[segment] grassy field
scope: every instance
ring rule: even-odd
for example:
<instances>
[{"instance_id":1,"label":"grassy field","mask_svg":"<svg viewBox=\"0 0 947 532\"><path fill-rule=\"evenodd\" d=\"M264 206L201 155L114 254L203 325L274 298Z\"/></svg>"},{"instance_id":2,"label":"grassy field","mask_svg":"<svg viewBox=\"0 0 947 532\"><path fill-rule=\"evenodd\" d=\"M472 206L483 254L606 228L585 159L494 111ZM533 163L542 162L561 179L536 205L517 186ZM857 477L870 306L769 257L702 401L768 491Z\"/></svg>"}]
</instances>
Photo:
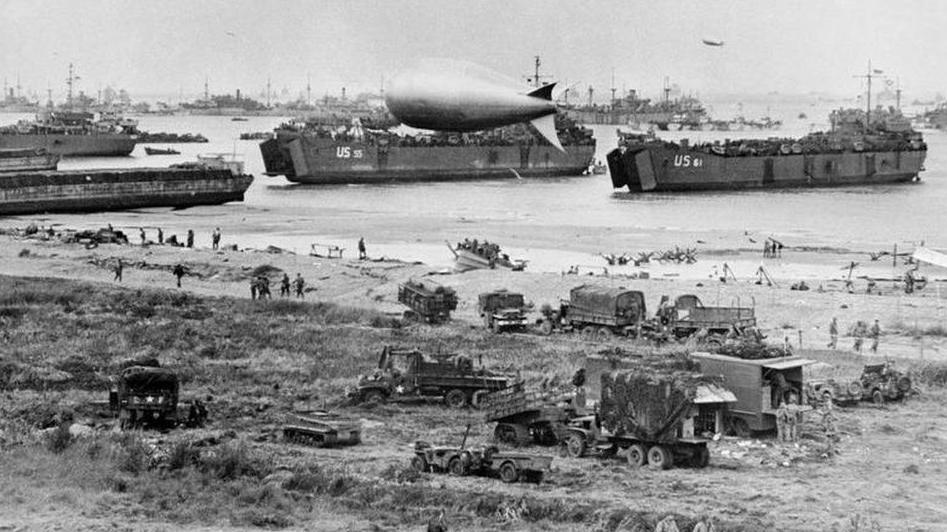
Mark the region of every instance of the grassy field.
<instances>
[{"instance_id":1,"label":"grassy field","mask_svg":"<svg viewBox=\"0 0 947 532\"><path fill-rule=\"evenodd\" d=\"M373 310L328 304L203 297L176 290L124 289L109 285L45 278L0 277L0 480L0 524L44 528L69 521L78 529L130 526L134 529L259 527L319 530L415 530L442 516L452 530L651 530L670 515L683 532L708 519L720 530L804 529L869 530L904 521L917 529L944 521L942 474L946 433L937 423L947 399L939 388L929 388L923 398L891 407L853 409L840 413L841 442L829 453L812 442L800 449L781 449L763 441L747 446L729 439L715 445L713 464L707 470L631 471L622 464L594 459L557 459L548 480L539 486L505 485L491 479L421 475L407 468L414 440L457 444L468 422L473 445L487 443L492 430L474 411L452 412L439 405L383 405L372 408L348 406L341 401L344 389L373 368L382 344L420 346L427 352L464 352L497 371L520 372L528 379L571 376L585 355L598 349L561 337L487 334L462 324L440 327L409 325ZM111 420L98 416L93 402L106 399L106 380L125 359L153 356L183 376L182 395L207 398L212 423L205 429L120 433ZM326 405L363 421L364 444L350 449L316 449L281 443L278 428L288 413ZM886 509L877 502L894 496L872 482L869 471L879 471L912 500ZM863 362L858 356L828 351L805 354L855 370ZM917 365L915 374L927 385L942 386L947 372L939 365ZM70 418L93 427L91 436L73 437L66 429Z\"/></svg>"}]
</instances>

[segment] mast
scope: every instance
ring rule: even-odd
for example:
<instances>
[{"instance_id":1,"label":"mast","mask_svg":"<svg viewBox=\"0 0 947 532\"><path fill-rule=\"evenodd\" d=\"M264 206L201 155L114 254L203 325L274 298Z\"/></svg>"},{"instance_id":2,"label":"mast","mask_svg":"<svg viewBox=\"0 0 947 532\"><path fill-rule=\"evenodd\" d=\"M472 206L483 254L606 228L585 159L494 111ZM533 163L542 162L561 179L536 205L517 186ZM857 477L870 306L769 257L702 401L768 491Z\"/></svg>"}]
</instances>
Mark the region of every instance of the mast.
<instances>
[{"instance_id":1,"label":"mast","mask_svg":"<svg viewBox=\"0 0 947 532\"><path fill-rule=\"evenodd\" d=\"M669 102L669 95L671 91L671 89L669 83L669 77L665 75L664 84L664 90L663 88L665 104L667 105Z\"/></svg>"},{"instance_id":2,"label":"mast","mask_svg":"<svg viewBox=\"0 0 947 532\"><path fill-rule=\"evenodd\" d=\"M900 79L898 76L896 79L896 110L897 108L900 112L900 104L902 91L900 85Z\"/></svg>"},{"instance_id":3,"label":"mast","mask_svg":"<svg viewBox=\"0 0 947 532\"><path fill-rule=\"evenodd\" d=\"M865 75L861 76L853 76L857 78L865 78L867 82L866 109L866 116L865 127L866 133L870 128L871 102L871 86L872 78L877 76L883 74L883 70L872 70L871 61L869 58L867 71Z\"/></svg>"},{"instance_id":4,"label":"mast","mask_svg":"<svg viewBox=\"0 0 947 532\"><path fill-rule=\"evenodd\" d=\"M270 106L271 83L271 79L268 77L266 88L266 105L268 109Z\"/></svg>"},{"instance_id":5,"label":"mast","mask_svg":"<svg viewBox=\"0 0 947 532\"><path fill-rule=\"evenodd\" d=\"M615 99L616 90L617 90L615 86L615 70L613 66L612 70L611 83L611 98L612 104L614 107L616 98Z\"/></svg>"},{"instance_id":6,"label":"mast","mask_svg":"<svg viewBox=\"0 0 947 532\"><path fill-rule=\"evenodd\" d=\"M593 94L594 90L591 84L588 88L588 106L591 108L593 105Z\"/></svg>"},{"instance_id":7,"label":"mast","mask_svg":"<svg viewBox=\"0 0 947 532\"><path fill-rule=\"evenodd\" d=\"M311 91L311 75L307 73L307 84L306 88L307 94L307 106L312 106Z\"/></svg>"},{"instance_id":8,"label":"mast","mask_svg":"<svg viewBox=\"0 0 947 532\"><path fill-rule=\"evenodd\" d=\"M209 96L209 90L208 79L206 75L205 74L204 93L204 100L207 101L210 99Z\"/></svg>"},{"instance_id":9,"label":"mast","mask_svg":"<svg viewBox=\"0 0 947 532\"><path fill-rule=\"evenodd\" d=\"M539 71L541 63L539 54L538 56L534 56L535 61L534 62L534 66L535 70L534 75L534 86L538 88L540 85L540 76Z\"/></svg>"},{"instance_id":10,"label":"mast","mask_svg":"<svg viewBox=\"0 0 947 532\"><path fill-rule=\"evenodd\" d=\"M76 75L75 76L73 63L69 63L69 67L67 80L66 80L68 89L67 96L67 106L70 107L72 106L73 98L73 92L74 84L81 78Z\"/></svg>"}]
</instances>

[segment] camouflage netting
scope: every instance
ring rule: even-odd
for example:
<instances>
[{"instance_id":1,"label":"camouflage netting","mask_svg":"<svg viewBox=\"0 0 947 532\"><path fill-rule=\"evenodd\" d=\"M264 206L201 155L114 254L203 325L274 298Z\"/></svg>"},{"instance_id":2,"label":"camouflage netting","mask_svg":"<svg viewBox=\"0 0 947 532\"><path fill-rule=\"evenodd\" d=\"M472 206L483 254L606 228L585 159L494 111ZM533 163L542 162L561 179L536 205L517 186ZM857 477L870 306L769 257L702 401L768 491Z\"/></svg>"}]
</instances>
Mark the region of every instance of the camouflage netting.
<instances>
[{"instance_id":1,"label":"camouflage netting","mask_svg":"<svg viewBox=\"0 0 947 532\"><path fill-rule=\"evenodd\" d=\"M647 366L643 366L633 369L616 371L601 375L602 387L600 413L602 427L615 434L632 436L648 441L671 441L675 439L677 426L687 414L697 393L697 387L702 384L713 383L713 379L691 371L673 370L669 371Z\"/></svg>"},{"instance_id":2,"label":"camouflage netting","mask_svg":"<svg viewBox=\"0 0 947 532\"><path fill-rule=\"evenodd\" d=\"M749 360L753 360L786 357L792 355L791 351L780 346L766 345L768 344L753 342L745 342L729 343L729 342L719 347L712 349L713 353Z\"/></svg>"}]
</instances>

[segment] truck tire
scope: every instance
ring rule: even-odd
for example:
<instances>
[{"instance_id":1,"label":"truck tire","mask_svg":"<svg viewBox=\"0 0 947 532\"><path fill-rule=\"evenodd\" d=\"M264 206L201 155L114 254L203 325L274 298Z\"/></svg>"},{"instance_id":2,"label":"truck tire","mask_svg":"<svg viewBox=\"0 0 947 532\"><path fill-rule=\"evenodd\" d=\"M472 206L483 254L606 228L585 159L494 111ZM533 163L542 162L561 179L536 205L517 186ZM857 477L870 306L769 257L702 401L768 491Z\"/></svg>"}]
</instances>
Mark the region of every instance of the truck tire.
<instances>
[{"instance_id":1,"label":"truck tire","mask_svg":"<svg viewBox=\"0 0 947 532\"><path fill-rule=\"evenodd\" d=\"M501 480L505 483L513 483L517 481L519 477L519 472L517 468L514 463L507 461L502 464L499 471L500 476Z\"/></svg>"},{"instance_id":2,"label":"truck tire","mask_svg":"<svg viewBox=\"0 0 947 532\"><path fill-rule=\"evenodd\" d=\"M484 406L485 396L490 392L487 390L477 390L471 395L470 400L470 404L472 408L477 409L482 409Z\"/></svg>"},{"instance_id":3,"label":"truck tire","mask_svg":"<svg viewBox=\"0 0 947 532\"><path fill-rule=\"evenodd\" d=\"M602 341L609 341L614 337L614 333L607 327L600 327L597 331L597 340Z\"/></svg>"},{"instance_id":4,"label":"truck tire","mask_svg":"<svg viewBox=\"0 0 947 532\"><path fill-rule=\"evenodd\" d=\"M863 392L863 388L860 382L854 381L848 384L848 393L852 396L857 398L861 396Z\"/></svg>"},{"instance_id":5,"label":"truck tire","mask_svg":"<svg viewBox=\"0 0 947 532\"><path fill-rule=\"evenodd\" d=\"M444 400L447 405L452 408L463 408L467 403L467 398L466 394L463 390L455 388L448 391Z\"/></svg>"},{"instance_id":6,"label":"truck tire","mask_svg":"<svg viewBox=\"0 0 947 532\"><path fill-rule=\"evenodd\" d=\"M539 330L541 334L545 336L548 336L552 334L554 328L551 320L546 319L541 322Z\"/></svg>"},{"instance_id":7,"label":"truck tire","mask_svg":"<svg viewBox=\"0 0 947 532\"><path fill-rule=\"evenodd\" d=\"M694 454L691 460L692 465L697 468L706 468L710 461L710 454L709 450L705 446L701 446L696 449Z\"/></svg>"},{"instance_id":8,"label":"truck tire","mask_svg":"<svg viewBox=\"0 0 947 532\"><path fill-rule=\"evenodd\" d=\"M596 327L590 325L581 329L581 335L584 341L592 341L596 339Z\"/></svg>"},{"instance_id":9,"label":"truck tire","mask_svg":"<svg viewBox=\"0 0 947 532\"><path fill-rule=\"evenodd\" d=\"M902 376L897 379L897 383L896 387L902 394L906 394L911 391L912 387L912 382L909 376Z\"/></svg>"},{"instance_id":10,"label":"truck tire","mask_svg":"<svg viewBox=\"0 0 947 532\"><path fill-rule=\"evenodd\" d=\"M411 459L411 464L412 468L419 472L427 472L428 468L428 464L426 459L422 456L416 455Z\"/></svg>"},{"instance_id":11,"label":"truck tire","mask_svg":"<svg viewBox=\"0 0 947 532\"><path fill-rule=\"evenodd\" d=\"M627 448L626 455L628 465L634 468L640 468L647 464L647 452L644 446L640 444L634 444Z\"/></svg>"},{"instance_id":12,"label":"truck tire","mask_svg":"<svg viewBox=\"0 0 947 532\"><path fill-rule=\"evenodd\" d=\"M670 451L662 445L654 445L648 451L648 461L649 465L657 469L666 470L673 466L673 457Z\"/></svg>"},{"instance_id":13,"label":"truck tire","mask_svg":"<svg viewBox=\"0 0 947 532\"><path fill-rule=\"evenodd\" d=\"M467 476L467 469L460 456L455 456L449 460L448 465L448 473L455 476Z\"/></svg>"},{"instance_id":14,"label":"truck tire","mask_svg":"<svg viewBox=\"0 0 947 532\"><path fill-rule=\"evenodd\" d=\"M386 396L381 390L373 389L362 392L362 401L367 404L382 404L386 402Z\"/></svg>"},{"instance_id":15,"label":"truck tire","mask_svg":"<svg viewBox=\"0 0 947 532\"><path fill-rule=\"evenodd\" d=\"M573 458L580 458L586 453L586 440L580 435L573 432L566 436L565 442L565 448L569 456Z\"/></svg>"},{"instance_id":16,"label":"truck tire","mask_svg":"<svg viewBox=\"0 0 947 532\"><path fill-rule=\"evenodd\" d=\"M873 403L877 405L883 405L885 402L884 394L881 390L876 388L872 391L871 398Z\"/></svg>"}]
</instances>

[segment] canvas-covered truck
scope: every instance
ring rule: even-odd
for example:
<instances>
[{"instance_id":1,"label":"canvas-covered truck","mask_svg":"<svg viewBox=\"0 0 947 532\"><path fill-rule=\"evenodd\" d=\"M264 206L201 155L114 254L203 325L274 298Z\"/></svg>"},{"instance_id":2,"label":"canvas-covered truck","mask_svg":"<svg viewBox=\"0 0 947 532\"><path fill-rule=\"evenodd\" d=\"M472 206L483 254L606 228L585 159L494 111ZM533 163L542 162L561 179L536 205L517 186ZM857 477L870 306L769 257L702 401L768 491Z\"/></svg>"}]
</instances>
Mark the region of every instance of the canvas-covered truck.
<instances>
[{"instance_id":1,"label":"canvas-covered truck","mask_svg":"<svg viewBox=\"0 0 947 532\"><path fill-rule=\"evenodd\" d=\"M664 299L657 312L657 319L673 333L675 337L680 338L688 337L702 330L707 331L709 337L718 339L721 343L725 337L734 331L740 332L756 326L755 312L753 308L742 307L738 304L726 307L706 307L696 295L683 295L676 298L673 306L664 304Z\"/></svg>"},{"instance_id":2,"label":"canvas-covered truck","mask_svg":"<svg viewBox=\"0 0 947 532\"><path fill-rule=\"evenodd\" d=\"M527 314L531 307L525 300L522 294L503 289L479 294L478 301L478 312L484 322L485 328L498 333L505 331L522 330L526 328L528 320Z\"/></svg>"},{"instance_id":3,"label":"canvas-covered truck","mask_svg":"<svg viewBox=\"0 0 947 532\"><path fill-rule=\"evenodd\" d=\"M630 290L620 287L615 288L584 284L570 290L569 301L561 301L559 310L547 309L540 327L542 334L550 334L556 329L579 332L590 338L606 339L615 335L636 336L642 334L642 326L647 320L644 294L640 291Z\"/></svg>"},{"instance_id":4,"label":"canvas-covered truck","mask_svg":"<svg viewBox=\"0 0 947 532\"><path fill-rule=\"evenodd\" d=\"M476 367L469 357L450 354L434 355L429 359L416 349L399 349L386 345L382 350L376 370L371 375L360 377L357 388L350 393L358 401L369 403L379 403L387 401L441 397L447 405L453 408L461 408L469 404L475 407L479 406L485 393L505 388L508 382L508 377L490 371L482 367Z\"/></svg>"},{"instance_id":5,"label":"canvas-covered truck","mask_svg":"<svg viewBox=\"0 0 947 532\"><path fill-rule=\"evenodd\" d=\"M727 421L732 431L739 437L750 437L755 432L773 431L776 427L776 410L781 403L785 401L802 405L806 404L804 367L815 361L793 356L757 359L744 359L723 355L698 352L691 355L698 363L700 371L703 375L722 379L723 386L733 392L737 400L727 411Z\"/></svg>"},{"instance_id":6,"label":"canvas-covered truck","mask_svg":"<svg viewBox=\"0 0 947 532\"><path fill-rule=\"evenodd\" d=\"M735 402L736 398L727 390L718 386L713 380L690 371L656 372L646 368L636 368L603 373L601 377L601 400L598 407L598 415L575 419L566 431L563 449L568 456L578 457L594 451L606 456L623 455L631 467L649 466L659 469L667 469L676 465L687 465L700 468L708 466L710 455L707 445L709 439L702 435L714 432L719 414L728 403Z\"/></svg>"},{"instance_id":7,"label":"canvas-covered truck","mask_svg":"<svg viewBox=\"0 0 947 532\"><path fill-rule=\"evenodd\" d=\"M170 427L176 425L178 421L179 379L175 372L169 369L155 366L134 365L124 368L117 377L113 378L110 391L110 403L118 412L121 429L148 425L158 427Z\"/></svg>"},{"instance_id":8,"label":"canvas-covered truck","mask_svg":"<svg viewBox=\"0 0 947 532\"><path fill-rule=\"evenodd\" d=\"M450 321L450 313L457 308L458 300L455 290L428 280L423 282L415 280L410 280L398 286L398 301L409 308L404 314L405 319L416 319L434 324Z\"/></svg>"}]
</instances>

